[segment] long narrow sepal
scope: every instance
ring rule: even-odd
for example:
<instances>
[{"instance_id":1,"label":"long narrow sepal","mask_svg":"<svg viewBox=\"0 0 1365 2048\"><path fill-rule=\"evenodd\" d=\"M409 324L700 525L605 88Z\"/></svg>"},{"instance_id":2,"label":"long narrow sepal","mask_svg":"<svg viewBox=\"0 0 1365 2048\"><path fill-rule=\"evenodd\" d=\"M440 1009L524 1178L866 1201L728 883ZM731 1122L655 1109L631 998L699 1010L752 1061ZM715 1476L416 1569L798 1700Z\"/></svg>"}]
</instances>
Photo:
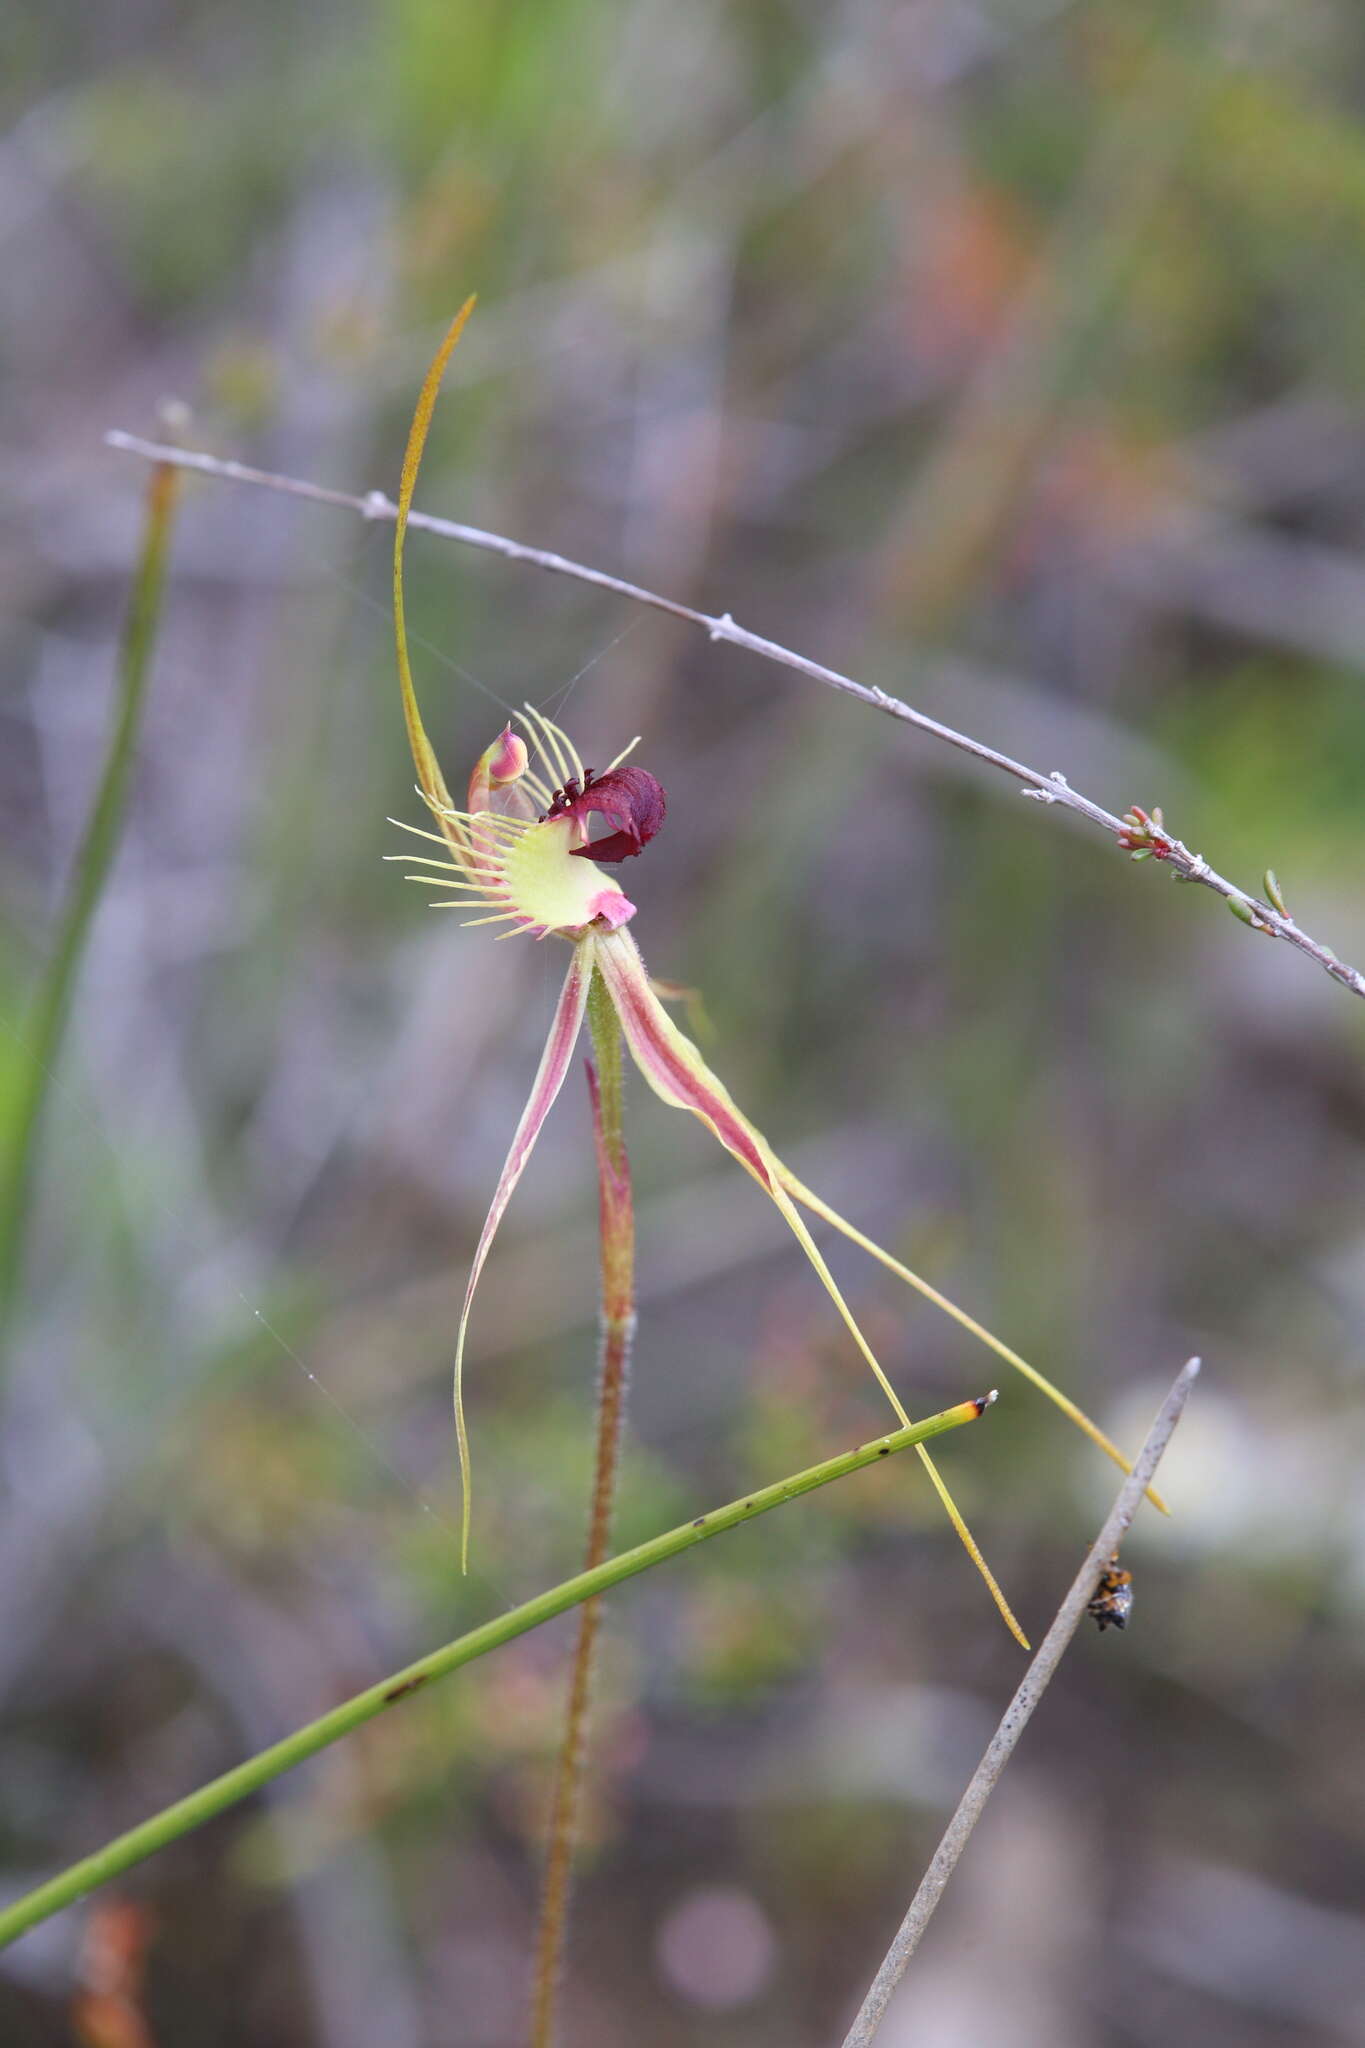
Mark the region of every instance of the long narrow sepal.
<instances>
[{"instance_id":1,"label":"long narrow sepal","mask_svg":"<svg viewBox=\"0 0 1365 2048\"><path fill-rule=\"evenodd\" d=\"M661 1100L694 1113L759 1183L784 1217L902 1424L909 1425L906 1411L846 1302L784 1183L785 1170L760 1132L739 1109L694 1044L667 1016L631 934L623 929L597 936L597 963L620 1017L623 1034L637 1066ZM1008 1628L1025 1649L1030 1645L932 1460L921 1445L918 1452L954 1527L987 1586Z\"/></svg>"},{"instance_id":2,"label":"long narrow sepal","mask_svg":"<svg viewBox=\"0 0 1365 2048\"><path fill-rule=\"evenodd\" d=\"M1032 1383L1125 1472L1131 1472L1131 1463L1106 1434L1056 1385L959 1306L849 1222L809 1189L779 1161L773 1163L788 1194L860 1247ZM1155 1488L1148 1488L1148 1497L1162 1513L1170 1513L1167 1505Z\"/></svg>"},{"instance_id":3,"label":"long narrow sepal","mask_svg":"<svg viewBox=\"0 0 1365 2048\"><path fill-rule=\"evenodd\" d=\"M397 661L405 722L421 790L438 816L453 808L442 772L423 725L412 676L406 631L403 582L403 553L409 515L420 464L440 383L450 356L476 303L473 295L466 300L449 327L427 373L417 403L404 456L395 525L393 576L393 605ZM453 837L442 819L447 838Z\"/></svg>"},{"instance_id":4,"label":"long narrow sepal","mask_svg":"<svg viewBox=\"0 0 1365 2048\"><path fill-rule=\"evenodd\" d=\"M742 1113L691 1040L672 1023L655 992L637 947L628 933L619 931L599 936L597 948L598 965L619 1016L632 1057L655 1092L671 1106L687 1109L699 1117L763 1188L788 1223L903 1425L909 1424L906 1412L853 1316L808 1229L782 1183L780 1165L761 1133Z\"/></svg>"},{"instance_id":5,"label":"long narrow sepal","mask_svg":"<svg viewBox=\"0 0 1365 2048\"><path fill-rule=\"evenodd\" d=\"M593 968L593 939L590 934L575 946L537 1074L505 1162L480 1237L471 1268L460 1320L454 1371L454 1406L462 1490L461 1547L462 1570L467 1570L471 1514L471 1477L469 1448L463 1403L463 1361L467 1330L473 1299L491 1244L511 1196L523 1172L546 1117L563 1084L582 1025Z\"/></svg>"}]
</instances>

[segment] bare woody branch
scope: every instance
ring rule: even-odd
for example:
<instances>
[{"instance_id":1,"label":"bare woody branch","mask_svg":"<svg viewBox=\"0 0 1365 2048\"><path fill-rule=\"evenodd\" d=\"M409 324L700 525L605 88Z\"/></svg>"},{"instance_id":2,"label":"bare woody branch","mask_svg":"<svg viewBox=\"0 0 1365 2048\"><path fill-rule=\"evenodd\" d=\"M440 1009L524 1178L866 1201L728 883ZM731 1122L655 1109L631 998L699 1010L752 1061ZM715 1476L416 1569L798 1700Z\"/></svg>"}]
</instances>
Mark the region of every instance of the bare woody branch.
<instances>
[{"instance_id":1,"label":"bare woody branch","mask_svg":"<svg viewBox=\"0 0 1365 2048\"><path fill-rule=\"evenodd\" d=\"M1146 1441L1107 1518L966 1789L843 2044L843 2048L868 2048L977 1822L1094 1595L1102 1573L1126 1533L1171 1438L1201 1366L1193 1357L1182 1368L1156 1417Z\"/></svg>"},{"instance_id":2,"label":"bare woody branch","mask_svg":"<svg viewBox=\"0 0 1365 2048\"><path fill-rule=\"evenodd\" d=\"M1237 917L1253 930L1289 943L1358 997L1365 997L1365 976L1297 924L1284 905L1273 878L1267 880L1268 901L1240 889L1163 826L1159 811L1132 810L1122 818L1073 789L1060 771L1041 772L933 718L879 688L861 682L742 627L727 613L714 616L568 558L456 521L412 511L409 524L455 542L584 583L683 620L703 630L712 642L725 642L814 679L980 761L1022 784L1024 797L1078 815L1127 850L1162 862L1176 881L1200 884L1225 899ZM114 430L104 436L108 447L142 458L352 511L369 520L393 521L397 506L378 490L359 496Z\"/></svg>"}]
</instances>

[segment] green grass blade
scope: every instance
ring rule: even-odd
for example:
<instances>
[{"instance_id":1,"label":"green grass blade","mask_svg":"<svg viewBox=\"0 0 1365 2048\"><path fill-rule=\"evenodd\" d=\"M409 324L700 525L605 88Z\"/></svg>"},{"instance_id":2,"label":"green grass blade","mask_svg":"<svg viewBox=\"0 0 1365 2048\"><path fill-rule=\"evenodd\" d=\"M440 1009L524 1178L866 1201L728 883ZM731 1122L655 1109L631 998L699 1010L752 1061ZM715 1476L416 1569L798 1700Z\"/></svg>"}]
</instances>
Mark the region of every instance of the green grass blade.
<instances>
[{"instance_id":1,"label":"green grass blade","mask_svg":"<svg viewBox=\"0 0 1365 2048\"><path fill-rule=\"evenodd\" d=\"M6 1330L19 1289L32 1183L42 1118L90 928L108 878L121 833L146 689L162 606L169 538L178 490L178 472L168 465L157 465L149 480L142 545L121 642L115 715L98 787L74 868L51 955L36 995L24 1039L24 1057L13 1116L0 1164L0 1339Z\"/></svg>"},{"instance_id":2,"label":"green grass blade","mask_svg":"<svg viewBox=\"0 0 1365 2048\"><path fill-rule=\"evenodd\" d=\"M217 1815L424 1686L619 1583L786 1502L945 1431L980 1418L994 1395L965 1403L818 1464L687 1523L560 1584L488 1622L358 1694L78 1862L0 1912L0 1947Z\"/></svg>"}]
</instances>

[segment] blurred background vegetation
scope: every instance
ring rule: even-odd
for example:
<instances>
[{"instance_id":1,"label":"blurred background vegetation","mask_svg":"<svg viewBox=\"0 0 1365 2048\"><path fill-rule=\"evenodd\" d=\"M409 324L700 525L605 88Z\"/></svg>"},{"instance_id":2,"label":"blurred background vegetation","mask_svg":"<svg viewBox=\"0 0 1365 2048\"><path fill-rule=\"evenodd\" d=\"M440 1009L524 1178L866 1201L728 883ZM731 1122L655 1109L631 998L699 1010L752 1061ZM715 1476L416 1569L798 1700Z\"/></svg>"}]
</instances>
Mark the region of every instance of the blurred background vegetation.
<instances>
[{"instance_id":1,"label":"blurred background vegetation","mask_svg":"<svg viewBox=\"0 0 1365 2048\"><path fill-rule=\"evenodd\" d=\"M450 312L482 295L436 420L420 501L734 616L1067 777L1110 808L1157 801L1184 838L1247 884L1272 860L1300 921L1358 960L1365 730L1365 18L1351 0L1226 5L994 0L294 4L126 0L94 10L21 1L0 23L4 722L0 1085L19 1088L29 1009L101 762L146 476L100 441L183 402L191 444L350 489L393 488L415 385ZM801 1174L990 1323L1132 1445L1188 1352L1207 1368L1165 1474L1175 1517L1138 1525L1133 1627L1077 1642L885 2026L886 2042L1097 2048L1365 2043L1365 1514L1365 1011L1309 964L927 741L733 649L593 592L415 536L409 596L430 723L452 781L524 696L557 711L592 760L642 730L670 824L629 878L651 968L703 988L716 1066ZM584 1516L593 1369L595 1195L584 1090L568 1087L495 1250L471 1334L469 1392L480 1483L473 1576L457 1578L448 1366L472 1244L545 1032L559 960L433 919L381 858L416 811L390 664L386 528L212 482L187 485L125 839L96 923L49 1109L0 1442L0 1765L4 1885L15 1892L337 1698L575 1567ZM913 1465L898 1460L647 1579L613 1600L565 2018L570 2042L813 2046L839 2037L1021 1664ZM520 2038L545 1796L569 1637L561 1622L432 1692L137 1874L123 1895L147 1908L146 2012L157 2048L497 2048ZM710 1143L634 1087L628 1113L640 1208L642 1315L619 1537L628 1542L885 1426L875 1390L769 1205ZM1020 1382L984 1426L947 1442L941 1462L1029 1629L1042 1631L1112 1490L1113 1470ZM1001 1369L846 1246L829 1255L914 1408L986 1388ZM87 2043L78 1912L35 1932L3 1959L0 2038L17 2048Z\"/></svg>"}]
</instances>

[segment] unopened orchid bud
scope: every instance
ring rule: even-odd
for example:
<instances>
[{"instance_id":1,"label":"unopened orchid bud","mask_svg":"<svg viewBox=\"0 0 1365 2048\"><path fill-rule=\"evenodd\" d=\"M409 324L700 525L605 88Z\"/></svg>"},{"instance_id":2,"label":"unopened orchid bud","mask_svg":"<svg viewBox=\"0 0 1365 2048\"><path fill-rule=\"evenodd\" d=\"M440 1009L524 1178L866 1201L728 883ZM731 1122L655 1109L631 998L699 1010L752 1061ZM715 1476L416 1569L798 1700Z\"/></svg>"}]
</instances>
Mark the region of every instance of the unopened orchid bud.
<instances>
[{"instance_id":1,"label":"unopened orchid bud","mask_svg":"<svg viewBox=\"0 0 1365 2048\"><path fill-rule=\"evenodd\" d=\"M496 789L519 779L526 770L528 763L528 751L524 740L513 731L509 722L483 757L491 786Z\"/></svg>"},{"instance_id":2,"label":"unopened orchid bud","mask_svg":"<svg viewBox=\"0 0 1365 2048\"><path fill-rule=\"evenodd\" d=\"M477 762L470 777L468 792L468 809L473 814L486 809L493 793L519 780L527 770L528 756L526 744L508 724Z\"/></svg>"}]
</instances>

